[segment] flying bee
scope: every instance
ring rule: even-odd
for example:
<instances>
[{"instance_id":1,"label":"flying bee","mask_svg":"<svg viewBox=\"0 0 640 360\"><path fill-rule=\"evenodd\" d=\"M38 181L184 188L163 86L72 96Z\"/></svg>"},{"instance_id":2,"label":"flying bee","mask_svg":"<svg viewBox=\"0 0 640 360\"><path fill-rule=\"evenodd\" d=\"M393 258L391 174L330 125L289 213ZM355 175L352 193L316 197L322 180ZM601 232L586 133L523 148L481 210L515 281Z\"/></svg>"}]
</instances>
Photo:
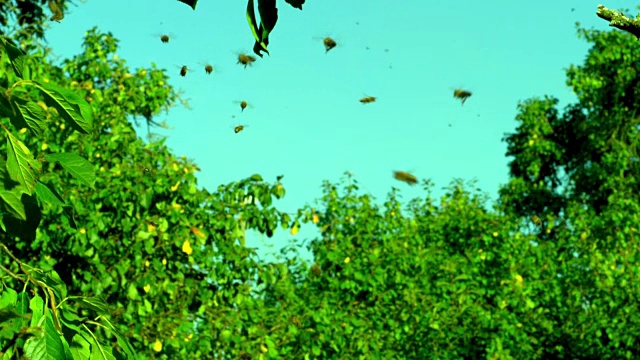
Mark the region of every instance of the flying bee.
<instances>
[{"instance_id":1,"label":"flying bee","mask_svg":"<svg viewBox=\"0 0 640 360\"><path fill-rule=\"evenodd\" d=\"M370 103L375 102L377 98L372 96L365 96L359 100L362 104L366 104Z\"/></svg>"},{"instance_id":2,"label":"flying bee","mask_svg":"<svg viewBox=\"0 0 640 360\"><path fill-rule=\"evenodd\" d=\"M176 36L172 34L168 33L156 33L152 35L154 37L160 39L161 42L167 44L165 43L169 43L172 38L173 40Z\"/></svg>"},{"instance_id":3,"label":"flying bee","mask_svg":"<svg viewBox=\"0 0 640 360\"><path fill-rule=\"evenodd\" d=\"M327 53L332 49L336 47L337 45L336 41L329 37L325 37L323 40L323 44Z\"/></svg>"},{"instance_id":4,"label":"flying bee","mask_svg":"<svg viewBox=\"0 0 640 360\"><path fill-rule=\"evenodd\" d=\"M239 125L234 127L234 133L236 133L236 134L244 130L246 126L247 127L249 126L247 125Z\"/></svg>"},{"instance_id":5,"label":"flying bee","mask_svg":"<svg viewBox=\"0 0 640 360\"><path fill-rule=\"evenodd\" d=\"M252 107L250 108L254 107L247 102L248 101L243 100L241 101L234 101L234 103L239 104L241 109L241 112L248 107Z\"/></svg>"},{"instance_id":6,"label":"flying bee","mask_svg":"<svg viewBox=\"0 0 640 360\"><path fill-rule=\"evenodd\" d=\"M251 65L256 61L256 57L252 56L253 55L248 55L244 53L241 53L237 54L237 64L241 64L244 65L244 69L245 68L250 65Z\"/></svg>"},{"instance_id":7,"label":"flying bee","mask_svg":"<svg viewBox=\"0 0 640 360\"><path fill-rule=\"evenodd\" d=\"M454 98L460 99L463 106L467 98L469 98L472 94L472 92L465 90L459 89L455 89L454 92Z\"/></svg>"},{"instance_id":8,"label":"flying bee","mask_svg":"<svg viewBox=\"0 0 640 360\"><path fill-rule=\"evenodd\" d=\"M220 71L218 67L206 62L199 62L199 66L200 64L203 68L206 74L210 75L210 74L214 73L219 73Z\"/></svg>"},{"instance_id":9,"label":"flying bee","mask_svg":"<svg viewBox=\"0 0 640 360\"><path fill-rule=\"evenodd\" d=\"M49 8L52 13L52 16L50 17L50 21L55 21L59 22L64 19L64 13L60 6L56 0L49 0L48 3Z\"/></svg>"},{"instance_id":10,"label":"flying bee","mask_svg":"<svg viewBox=\"0 0 640 360\"><path fill-rule=\"evenodd\" d=\"M338 42L333 38L330 36L325 36L321 37L314 37L315 40L321 40L325 49L325 53L327 53L331 50L338 46Z\"/></svg>"},{"instance_id":11,"label":"flying bee","mask_svg":"<svg viewBox=\"0 0 640 360\"><path fill-rule=\"evenodd\" d=\"M180 76L185 77L187 74L189 70L188 66L186 65L175 65L178 69L179 67L179 72Z\"/></svg>"},{"instance_id":12,"label":"flying bee","mask_svg":"<svg viewBox=\"0 0 640 360\"><path fill-rule=\"evenodd\" d=\"M410 185L415 185L417 182L417 178L411 174L407 172L401 171L394 171L393 176L397 180L405 182Z\"/></svg>"}]
</instances>

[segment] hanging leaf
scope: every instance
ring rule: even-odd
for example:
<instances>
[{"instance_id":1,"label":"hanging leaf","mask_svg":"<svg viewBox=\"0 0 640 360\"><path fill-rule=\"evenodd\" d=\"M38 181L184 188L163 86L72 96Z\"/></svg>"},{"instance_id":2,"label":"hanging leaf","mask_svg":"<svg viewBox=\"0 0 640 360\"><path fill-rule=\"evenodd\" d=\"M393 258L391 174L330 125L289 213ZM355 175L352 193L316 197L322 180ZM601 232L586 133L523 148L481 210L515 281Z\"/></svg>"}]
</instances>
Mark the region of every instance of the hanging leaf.
<instances>
[{"instance_id":1,"label":"hanging leaf","mask_svg":"<svg viewBox=\"0 0 640 360\"><path fill-rule=\"evenodd\" d=\"M248 22L253 35L256 42L261 43L262 41L260 36L260 32L258 30L258 26L257 21L255 16L254 1L252 0L248 0L246 16Z\"/></svg>"},{"instance_id":2,"label":"hanging leaf","mask_svg":"<svg viewBox=\"0 0 640 360\"><path fill-rule=\"evenodd\" d=\"M194 10L196 9L196 5L198 1L199 0L178 0L178 1L188 5Z\"/></svg>"},{"instance_id":3,"label":"hanging leaf","mask_svg":"<svg viewBox=\"0 0 640 360\"><path fill-rule=\"evenodd\" d=\"M288 3L293 7L298 9L302 10L302 6L305 2L305 0L284 0Z\"/></svg>"}]
</instances>

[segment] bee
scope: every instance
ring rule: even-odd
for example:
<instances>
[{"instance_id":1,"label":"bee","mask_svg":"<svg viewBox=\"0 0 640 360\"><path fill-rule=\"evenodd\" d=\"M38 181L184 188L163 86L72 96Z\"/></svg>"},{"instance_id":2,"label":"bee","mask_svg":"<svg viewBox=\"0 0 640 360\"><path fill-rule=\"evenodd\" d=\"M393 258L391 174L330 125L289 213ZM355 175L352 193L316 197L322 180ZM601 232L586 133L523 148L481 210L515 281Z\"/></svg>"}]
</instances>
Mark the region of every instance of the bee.
<instances>
[{"instance_id":1,"label":"bee","mask_svg":"<svg viewBox=\"0 0 640 360\"><path fill-rule=\"evenodd\" d=\"M243 100L241 101L234 101L234 103L236 103L240 105L241 111L243 111L248 107L254 107L247 102L248 101Z\"/></svg>"},{"instance_id":2,"label":"bee","mask_svg":"<svg viewBox=\"0 0 640 360\"><path fill-rule=\"evenodd\" d=\"M155 171L149 168L142 165L137 165L137 168L141 171L146 175L151 174L155 174Z\"/></svg>"},{"instance_id":3,"label":"bee","mask_svg":"<svg viewBox=\"0 0 640 360\"><path fill-rule=\"evenodd\" d=\"M213 73L219 73L220 71L218 67L206 62L200 62L199 65L201 65L204 69L205 73L209 75Z\"/></svg>"},{"instance_id":4,"label":"bee","mask_svg":"<svg viewBox=\"0 0 640 360\"><path fill-rule=\"evenodd\" d=\"M256 58L254 56L245 54L246 53L239 53L237 59L238 59L237 64L243 64L245 69L248 65L252 65L252 63L256 61Z\"/></svg>"},{"instance_id":5,"label":"bee","mask_svg":"<svg viewBox=\"0 0 640 360\"><path fill-rule=\"evenodd\" d=\"M469 98L472 94L472 92L465 90L459 89L455 89L454 92L454 98L460 99L463 106L467 98Z\"/></svg>"},{"instance_id":6,"label":"bee","mask_svg":"<svg viewBox=\"0 0 640 360\"><path fill-rule=\"evenodd\" d=\"M325 53L327 53L331 50L338 46L338 42L333 38L329 36L326 36L322 37L314 37L315 40L321 40L325 49Z\"/></svg>"},{"instance_id":7,"label":"bee","mask_svg":"<svg viewBox=\"0 0 640 360\"><path fill-rule=\"evenodd\" d=\"M397 180L405 182L410 185L415 185L417 182L417 178L411 174L407 172L401 171L394 171L393 176Z\"/></svg>"},{"instance_id":8,"label":"bee","mask_svg":"<svg viewBox=\"0 0 640 360\"><path fill-rule=\"evenodd\" d=\"M327 53L331 50L337 46L337 45L336 41L329 37L325 37L323 40L323 44Z\"/></svg>"},{"instance_id":9,"label":"bee","mask_svg":"<svg viewBox=\"0 0 640 360\"><path fill-rule=\"evenodd\" d=\"M249 126L247 125L239 125L234 127L234 133L236 133L236 134L244 130L246 126L247 127Z\"/></svg>"},{"instance_id":10,"label":"bee","mask_svg":"<svg viewBox=\"0 0 640 360\"><path fill-rule=\"evenodd\" d=\"M152 35L154 37L160 39L161 43L163 43L165 44L170 42L170 40L175 38L176 37L172 34L166 33L156 33Z\"/></svg>"},{"instance_id":11,"label":"bee","mask_svg":"<svg viewBox=\"0 0 640 360\"><path fill-rule=\"evenodd\" d=\"M188 66L186 65L179 66L175 65L180 69L179 72L180 76L185 77L187 74L189 70Z\"/></svg>"},{"instance_id":12,"label":"bee","mask_svg":"<svg viewBox=\"0 0 640 360\"><path fill-rule=\"evenodd\" d=\"M366 96L362 98L359 101L363 104L371 103L376 101L376 97L370 96Z\"/></svg>"},{"instance_id":13,"label":"bee","mask_svg":"<svg viewBox=\"0 0 640 360\"><path fill-rule=\"evenodd\" d=\"M50 21L55 21L60 22L64 17L64 13L60 6L56 0L49 0L48 2L48 6L53 15L50 17Z\"/></svg>"}]
</instances>

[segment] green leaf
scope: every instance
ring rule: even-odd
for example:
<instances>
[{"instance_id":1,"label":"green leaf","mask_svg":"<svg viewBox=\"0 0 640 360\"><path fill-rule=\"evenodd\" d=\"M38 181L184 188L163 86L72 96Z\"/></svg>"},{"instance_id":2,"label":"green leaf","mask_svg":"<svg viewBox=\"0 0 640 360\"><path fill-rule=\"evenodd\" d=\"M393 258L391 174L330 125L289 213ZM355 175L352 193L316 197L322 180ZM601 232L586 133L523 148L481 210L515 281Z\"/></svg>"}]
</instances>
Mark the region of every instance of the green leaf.
<instances>
[{"instance_id":1,"label":"green leaf","mask_svg":"<svg viewBox=\"0 0 640 360\"><path fill-rule=\"evenodd\" d=\"M180 2L184 3L188 5L194 10L196 9L196 7L198 0L177 0Z\"/></svg>"},{"instance_id":2,"label":"green leaf","mask_svg":"<svg viewBox=\"0 0 640 360\"><path fill-rule=\"evenodd\" d=\"M260 27L258 31L260 35L260 43L256 42L253 49L256 54L262 57L259 50L261 50L269 54L267 48L269 41L269 35L274 28L278 19L278 11L275 0L258 0L258 8L260 15Z\"/></svg>"},{"instance_id":3,"label":"green leaf","mask_svg":"<svg viewBox=\"0 0 640 360\"><path fill-rule=\"evenodd\" d=\"M24 208L26 219L21 219L16 217L6 216L1 219L6 228L6 231L10 234L18 237L24 241L31 241L35 240L37 227L38 227L42 219L42 215L35 196L30 196L26 194L21 194L20 203ZM14 211L8 211L11 213Z\"/></svg>"},{"instance_id":4,"label":"green leaf","mask_svg":"<svg viewBox=\"0 0 640 360\"><path fill-rule=\"evenodd\" d=\"M95 170L90 162L76 154L72 153L59 153L55 154L49 154L45 156L46 160L53 162L59 162L63 168L76 178L93 189L96 179Z\"/></svg>"},{"instance_id":5,"label":"green leaf","mask_svg":"<svg viewBox=\"0 0 640 360\"><path fill-rule=\"evenodd\" d=\"M20 49L15 46L11 43L5 37L1 37L1 42L9 58L12 67L14 71L19 78L24 79L24 63L27 58L26 54Z\"/></svg>"},{"instance_id":6,"label":"green leaf","mask_svg":"<svg viewBox=\"0 0 640 360\"><path fill-rule=\"evenodd\" d=\"M70 350L75 360L76 359L89 359L91 355L91 349L89 339L92 338L88 334L79 332L74 335L71 342L70 346Z\"/></svg>"},{"instance_id":7,"label":"green leaf","mask_svg":"<svg viewBox=\"0 0 640 360\"><path fill-rule=\"evenodd\" d=\"M305 0L285 0L285 2L286 2L292 6L293 7L302 10L302 6L305 2Z\"/></svg>"},{"instance_id":8,"label":"green leaf","mask_svg":"<svg viewBox=\"0 0 640 360\"><path fill-rule=\"evenodd\" d=\"M261 37L262 33L259 31L257 21L255 15L254 2L253 0L249 0L247 7L246 17L255 40L259 45L262 50L266 52L267 50L266 46L263 42ZM257 51L256 54L261 56ZM255 46L253 51L255 52Z\"/></svg>"},{"instance_id":9,"label":"green leaf","mask_svg":"<svg viewBox=\"0 0 640 360\"><path fill-rule=\"evenodd\" d=\"M90 360L117 360L113 355L111 346L106 346L96 341L92 337L91 342L92 348Z\"/></svg>"},{"instance_id":10,"label":"green leaf","mask_svg":"<svg viewBox=\"0 0 640 360\"><path fill-rule=\"evenodd\" d=\"M18 296L16 291L10 288L7 288L1 293L0 298L0 309L8 307L12 308L15 307L16 301L17 303Z\"/></svg>"},{"instance_id":11,"label":"green leaf","mask_svg":"<svg viewBox=\"0 0 640 360\"><path fill-rule=\"evenodd\" d=\"M38 180L35 189L36 195L38 199L45 203L50 205L54 205L65 206L65 202L53 186L49 183L44 183Z\"/></svg>"},{"instance_id":12,"label":"green leaf","mask_svg":"<svg viewBox=\"0 0 640 360\"><path fill-rule=\"evenodd\" d=\"M11 339L25 326L29 323L29 316L19 314L14 310L10 308L0 308L0 339Z\"/></svg>"},{"instance_id":13,"label":"green leaf","mask_svg":"<svg viewBox=\"0 0 640 360\"><path fill-rule=\"evenodd\" d=\"M23 188L23 192L29 195L32 195L36 184L36 172L41 172L41 163L34 159L28 148L17 138L14 135L7 131L7 137L8 155L6 165L10 178L18 182Z\"/></svg>"},{"instance_id":14,"label":"green leaf","mask_svg":"<svg viewBox=\"0 0 640 360\"><path fill-rule=\"evenodd\" d=\"M83 134L88 134L93 128L93 113L90 105L82 98L74 92L51 84L42 84L34 81L33 84L43 93L45 101L47 105L55 108L63 119L74 129Z\"/></svg>"},{"instance_id":15,"label":"green leaf","mask_svg":"<svg viewBox=\"0 0 640 360\"><path fill-rule=\"evenodd\" d=\"M91 297L82 297L77 299L79 306L91 309L102 315L109 315L109 308L107 303L101 297L97 296L93 296Z\"/></svg>"},{"instance_id":16,"label":"green leaf","mask_svg":"<svg viewBox=\"0 0 640 360\"><path fill-rule=\"evenodd\" d=\"M31 326L38 326L38 322L39 323L41 318L44 314L44 302L42 298L38 295L35 295L31 300L29 306L33 314L31 321Z\"/></svg>"},{"instance_id":17,"label":"green leaf","mask_svg":"<svg viewBox=\"0 0 640 360\"><path fill-rule=\"evenodd\" d=\"M16 97L12 98L12 105L16 107L15 116L16 122L11 123L19 129L25 127L29 129L36 137L41 138L45 128L46 111L35 102L26 100Z\"/></svg>"},{"instance_id":18,"label":"green leaf","mask_svg":"<svg viewBox=\"0 0 640 360\"><path fill-rule=\"evenodd\" d=\"M4 201L6 205L5 207L10 215L20 220L26 220L27 218L25 207L21 200L21 193L17 194L13 191L0 190L0 196Z\"/></svg>"},{"instance_id":19,"label":"green leaf","mask_svg":"<svg viewBox=\"0 0 640 360\"><path fill-rule=\"evenodd\" d=\"M55 327L50 313L48 311L45 315L45 319L42 333L36 334L25 342L24 348L25 354L31 359L66 359L63 343L60 338L61 336L57 331Z\"/></svg>"},{"instance_id":20,"label":"green leaf","mask_svg":"<svg viewBox=\"0 0 640 360\"><path fill-rule=\"evenodd\" d=\"M58 300L63 299L67 296L67 291L66 284L62 280L58 274L58 273L52 270L45 273L40 272L36 272L32 273L33 277L43 282L51 288L54 294L58 299Z\"/></svg>"},{"instance_id":21,"label":"green leaf","mask_svg":"<svg viewBox=\"0 0 640 360\"><path fill-rule=\"evenodd\" d=\"M116 329L111 323L107 321L107 324L115 336L116 336L117 342L121 348L122 348L129 359L135 359L136 357L136 353L133 347L125 336Z\"/></svg>"}]
</instances>

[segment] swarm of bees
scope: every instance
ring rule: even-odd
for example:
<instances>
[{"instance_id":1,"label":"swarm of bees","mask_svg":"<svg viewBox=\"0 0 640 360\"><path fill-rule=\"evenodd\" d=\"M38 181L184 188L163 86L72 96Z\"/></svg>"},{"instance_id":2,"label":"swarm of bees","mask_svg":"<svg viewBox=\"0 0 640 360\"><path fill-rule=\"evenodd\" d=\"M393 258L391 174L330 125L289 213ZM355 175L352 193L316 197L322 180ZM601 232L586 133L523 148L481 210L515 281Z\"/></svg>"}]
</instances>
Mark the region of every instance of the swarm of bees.
<instances>
[{"instance_id":1,"label":"swarm of bees","mask_svg":"<svg viewBox=\"0 0 640 360\"><path fill-rule=\"evenodd\" d=\"M393 175L394 179L404 182L412 186L417 184L418 180L415 176L408 172L402 171L393 171ZM237 54L237 60L236 64L242 65L245 69L253 64L257 59L256 57L239 51ZM326 54L338 46L338 42L330 36L326 36L317 39L322 41ZM472 92L468 90L458 88L454 90L454 98L460 100L463 106L468 98L472 96ZM204 63L200 63L207 75L217 72L217 69L209 63ZM368 104L376 102L377 97L365 95L358 101L363 104ZM158 34L160 41L165 44L170 42L173 37L168 34ZM185 77L190 70L187 65L176 66L180 69L179 72L180 76ZM246 108L252 106L246 100L234 101L239 104L242 113ZM242 132L248 125L234 125L233 128L235 134ZM145 173L149 173L151 170L147 168L140 168ZM51 0L48 2L55 7L55 1ZM540 223L539 219L534 219L534 223ZM51 8L55 16L58 12ZM385 53L390 50L384 49ZM369 50L368 45L365 50ZM453 126L449 123L449 127Z\"/></svg>"},{"instance_id":2,"label":"swarm of bees","mask_svg":"<svg viewBox=\"0 0 640 360\"><path fill-rule=\"evenodd\" d=\"M472 92L465 90L459 89L455 89L454 92L454 98L462 100L461 101L461 102L463 106L465 102L472 94Z\"/></svg>"},{"instance_id":3,"label":"swarm of bees","mask_svg":"<svg viewBox=\"0 0 640 360\"><path fill-rule=\"evenodd\" d=\"M410 185L414 185L418 182L416 177L413 175L407 172L401 171L394 171L393 176L395 179L406 183Z\"/></svg>"}]
</instances>

